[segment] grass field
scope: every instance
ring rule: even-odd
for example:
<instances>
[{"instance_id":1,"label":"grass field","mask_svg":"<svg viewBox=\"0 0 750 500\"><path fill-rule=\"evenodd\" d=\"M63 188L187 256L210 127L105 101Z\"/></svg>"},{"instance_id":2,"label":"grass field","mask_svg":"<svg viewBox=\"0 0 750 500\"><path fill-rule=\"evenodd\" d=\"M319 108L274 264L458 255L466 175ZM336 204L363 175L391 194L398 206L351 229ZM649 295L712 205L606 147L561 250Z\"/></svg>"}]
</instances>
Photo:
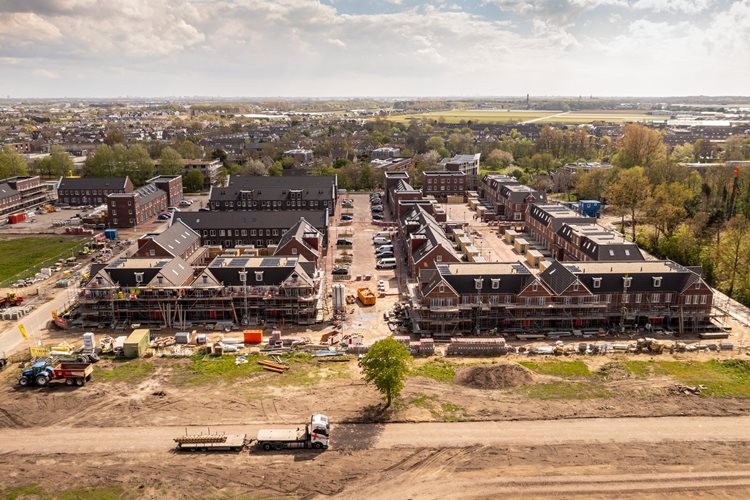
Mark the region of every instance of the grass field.
<instances>
[{"instance_id":1,"label":"grass field","mask_svg":"<svg viewBox=\"0 0 750 500\"><path fill-rule=\"evenodd\" d=\"M49 260L56 260L63 257L71 257L70 250L74 249L84 241L82 238L57 236L33 236L21 238L4 240L0 241L0 283L28 270L33 274L37 271L37 267ZM48 265L54 263L49 261Z\"/></svg>"},{"instance_id":2,"label":"grass field","mask_svg":"<svg viewBox=\"0 0 750 500\"><path fill-rule=\"evenodd\" d=\"M528 111L520 110L452 110L436 112L396 115L388 117L389 120L405 123L412 119L423 120L441 120L449 124L458 123L464 121L471 121L475 123L519 123L533 120L537 123L560 123L581 124L602 121L616 123L627 121L651 121L657 119L665 119L660 115L648 115L646 111L640 110L597 110L575 111L570 112L535 110Z\"/></svg>"},{"instance_id":3,"label":"grass field","mask_svg":"<svg viewBox=\"0 0 750 500\"><path fill-rule=\"evenodd\" d=\"M482 123L506 123L521 122L529 120L547 117L559 113L559 111L534 111L512 110L507 111L499 110L453 110L449 111L445 111L415 114L396 115L388 117L389 120L401 122L407 122L412 119L423 120L442 120L446 123L458 123L462 121L470 121Z\"/></svg>"}]
</instances>

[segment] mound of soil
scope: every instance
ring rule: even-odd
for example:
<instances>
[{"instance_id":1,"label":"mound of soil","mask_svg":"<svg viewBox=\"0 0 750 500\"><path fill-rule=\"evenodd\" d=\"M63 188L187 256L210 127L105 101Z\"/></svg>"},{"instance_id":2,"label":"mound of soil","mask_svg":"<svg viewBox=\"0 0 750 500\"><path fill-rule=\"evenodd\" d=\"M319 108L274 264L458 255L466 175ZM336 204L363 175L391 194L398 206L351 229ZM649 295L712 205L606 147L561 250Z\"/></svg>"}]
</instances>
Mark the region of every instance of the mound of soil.
<instances>
[{"instance_id":1,"label":"mound of soil","mask_svg":"<svg viewBox=\"0 0 750 500\"><path fill-rule=\"evenodd\" d=\"M485 389L498 389L522 386L531 383L533 379L532 373L523 366L514 364L499 364L495 365L482 365L469 367L462 370L457 373L454 380L458 384L474 388Z\"/></svg>"}]
</instances>

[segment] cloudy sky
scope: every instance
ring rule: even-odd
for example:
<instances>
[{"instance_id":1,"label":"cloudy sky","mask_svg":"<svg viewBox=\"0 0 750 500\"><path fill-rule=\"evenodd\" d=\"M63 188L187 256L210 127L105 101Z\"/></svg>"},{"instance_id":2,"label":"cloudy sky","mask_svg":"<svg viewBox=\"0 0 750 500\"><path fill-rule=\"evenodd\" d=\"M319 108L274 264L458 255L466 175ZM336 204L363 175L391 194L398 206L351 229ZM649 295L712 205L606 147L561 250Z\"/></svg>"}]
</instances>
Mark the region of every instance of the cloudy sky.
<instances>
[{"instance_id":1,"label":"cloudy sky","mask_svg":"<svg viewBox=\"0 0 750 500\"><path fill-rule=\"evenodd\" d=\"M750 0L433 0L0 0L0 97L111 96L338 96L555 95L750 95Z\"/></svg>"}]
</instances>

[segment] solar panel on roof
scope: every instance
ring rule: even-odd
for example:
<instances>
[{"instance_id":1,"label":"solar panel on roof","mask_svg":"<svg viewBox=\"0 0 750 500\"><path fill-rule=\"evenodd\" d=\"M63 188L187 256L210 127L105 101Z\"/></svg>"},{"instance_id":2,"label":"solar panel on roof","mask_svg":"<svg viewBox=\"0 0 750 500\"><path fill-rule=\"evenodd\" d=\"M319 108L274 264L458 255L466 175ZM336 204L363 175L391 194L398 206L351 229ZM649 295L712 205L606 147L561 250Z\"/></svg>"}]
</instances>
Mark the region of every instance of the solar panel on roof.
<instances>
[{"instance_id":1,"label":"solar panel on roof","mask_svg":"<svg viewBox=\"0 0 750 500\"><path fill-rule=\"evenodd\" d=\"M230 260L229 265L231 267L244 267L244 266L247 261L247 259L241 258L234 258Z\"/></svg>"},{"instance_id":2,"label":"solar panel on roof","mask_svg":"<svg viewBox=\"0 0 750 500\"><path fill-rule=\"evenodd\" d=\"M278 258L264 258L261 262L261 266L264 267L272 267L279 266L280 264L280 259Z\"/></svg>"}]
</instances>

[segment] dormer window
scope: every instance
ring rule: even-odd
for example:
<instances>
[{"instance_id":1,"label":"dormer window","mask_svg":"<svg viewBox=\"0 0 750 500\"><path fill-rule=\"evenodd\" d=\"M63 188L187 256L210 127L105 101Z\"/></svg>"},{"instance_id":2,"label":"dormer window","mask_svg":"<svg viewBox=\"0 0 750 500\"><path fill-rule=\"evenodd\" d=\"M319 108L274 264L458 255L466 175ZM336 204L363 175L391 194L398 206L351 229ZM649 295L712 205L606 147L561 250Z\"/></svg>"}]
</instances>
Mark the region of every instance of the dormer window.
<instances>
[{"instance_id":1,"label":"dormer window","mask_svg":"<svg viewBox=\"0 0 750 500\"><path fill-rule=\"evenodd\" d=\"M207 275L203 275L202 278L202 282L203 284L207 284L208 282L208 277Z\"/></svg>"},{"instance_id":2,"label":"dormer window","mask_svg":"<svg viewBox=\"0 0 750 500\"><path fill-rule=\"evenodd\" d=\"M163 283L163 277L161 276L157 276L157 280L159 285L162 285Z\"/></svg>"},{"instance_id":3,"label":"dormer window","mask_svg":"<svg viewBox=\"0 0 750 500\"><path fill-rule=\"evenodd\" d=\"M103 278L101 276L97 276L96 279L97 286L98 285L102 285L103 283Z\"/></svg>"},{"instance_id":4,"label":"dormer window","mask_svg":"<svg viewBox=\"0 0 750 500\"><path fill-rule=\"evenodd\" d=\"M532 286L532 291L535 292L538 290L538 284L536 283L535 282Z\"/></svg>"},{"instance_id":5,"label":"dormer window","mask_svg":"<svg viewBox=\"0 0 750 500\"><path fill-rule=\"evenodd\" d=\"M444 293L445 289L444 285L439 285L438 289L440 293Z\"/></svg>"},{"instance_id":6,"label":"dormer window","mask_svg":"<svg viewBox=\"0 0 750 500\"><path fill-rule=\"evenodd\" d=\"M632 277L623 277L623 286L624 288L628 288L631 286L632 282Z\"/></svg>"},{"instance_id":7,"label":"dormer window","mask_svg":"<svg viewBox=\"0 0 750 500\"><path fill-rule=\"evenodd\" d=\"M492 289L499 289L500 285L500 279L492 279Z\"/></svg>"},{"instance_id":8,"label":"dormer window","mask_svg":"<svg viewBox=\"0 0 750 500\"><path fill-rule=\"evenodd\" d=\"M474 280L475 282L475 287L477 290L481 290L483 286L483 278L478 278Z\"/></svg>"},{"instance_id":9,"label":"dormer window","mask_svg":"<svg viewBox=\"0 0 750 500\"><path fill-rule=\"evenodd\" d=\"M264 281L263 280L263 271L255 271L255 281L260 282Z\"/></svg>"},{"instance_id":10,"label":"dormer window","mask_svg":"<svg viewBox=\"0 0 750 500\"><path fill-rule=\"evenodd\" d=\"M662 277L653 277L653 286L654 288L658 288L661 287L662 281Z\"/></svg>"},{"instance_id":11,"label":"dormer window","mask_svg":"<svg viewBox=\"0 0 750 500\"><path fill-rule=\"evenodd\" d=\"M577 282L573 284L573 291L579 291L579 283Z\"/></svg>"},{"instance_id":12,"label":"dormer window","mask_svg":"<svg viewBox=\"0 0 750 500\"><path fill-rule=\"evenodd\" d=\"M600 277L595 277L597 278L593 278L593 288L597 288L597 289L601 287L602 278Z\"/></svg>"}]
</instances>

